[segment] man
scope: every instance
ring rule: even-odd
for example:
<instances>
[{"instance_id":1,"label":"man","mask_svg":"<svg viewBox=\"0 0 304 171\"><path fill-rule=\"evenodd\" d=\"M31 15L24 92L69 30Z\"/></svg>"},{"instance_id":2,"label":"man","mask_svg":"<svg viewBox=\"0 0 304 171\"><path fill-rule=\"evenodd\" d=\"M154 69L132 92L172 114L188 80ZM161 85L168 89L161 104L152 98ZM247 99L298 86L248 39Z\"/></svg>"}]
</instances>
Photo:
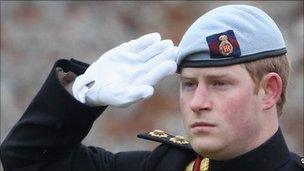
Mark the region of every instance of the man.
<instances>
[{"instance_id":1,"label":"man","mask_svg":"<svg viewBox=\"0 0 304 171\"><path fill-rule=\"evenodd\" d=\"M278 118L282 113L289 73L289 67L284 40L279 29L270 17L262 11L254 7L242 5L230 5L217 8L200 17L187 31L182 39L178 50L170 40L161 40L160 35L156 33L146 35L121 45L107 52L90 66L75 60L61 60L57 61L47 80L22 117L11 131L1 146L1 159L5 170L146 170L267 170L303 170L304 159L294 153L289 152L278 124ZM163 143L152 152L146 151L123 152L115 154L98 147L87 147L81 144L81 140L87 135L94 121L108 106L125 107L152 96L154 91L153 86L160 80L177 71L181 75L180 105L186 131L190 143L181 136L173 136L159 130L138 135L142 138Z\"/></svg>"}]
</instances>

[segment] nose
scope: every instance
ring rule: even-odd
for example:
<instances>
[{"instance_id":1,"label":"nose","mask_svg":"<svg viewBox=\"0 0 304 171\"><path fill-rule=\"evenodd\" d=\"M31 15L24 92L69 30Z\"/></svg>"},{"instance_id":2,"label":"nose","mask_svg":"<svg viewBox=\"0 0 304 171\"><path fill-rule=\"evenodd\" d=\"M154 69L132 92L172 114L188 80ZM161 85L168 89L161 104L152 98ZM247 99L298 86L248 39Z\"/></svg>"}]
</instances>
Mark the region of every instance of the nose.
<instances>
[{"instance_id":1,"label":"nose","mask_svg":"<svg viewBox=\"0 0 304 171\"><path fill-rule=\"evenodd\" d=\"M210 94L206 88L200 85L196 88L196 89L194 93L192 100L191 98L190 106L191 110L195 113L198 113L204 111L210 111L211 109L211 101Z\"/></svg>"}]
</instances>

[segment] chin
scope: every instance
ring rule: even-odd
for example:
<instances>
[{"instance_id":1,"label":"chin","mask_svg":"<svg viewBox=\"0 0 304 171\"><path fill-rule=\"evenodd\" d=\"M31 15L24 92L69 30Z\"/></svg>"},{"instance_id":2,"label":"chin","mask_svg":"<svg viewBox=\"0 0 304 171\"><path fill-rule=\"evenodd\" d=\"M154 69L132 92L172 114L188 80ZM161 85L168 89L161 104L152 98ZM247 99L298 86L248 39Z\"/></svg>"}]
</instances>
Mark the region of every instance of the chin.
<instances>
[{"instance_id":1,"label":"chin","mask_svg":"<svg viewBox=\"0 0 304 171\"><path fill-rule=\"evenodd\" d=\"M200 138L195 138L191 139L191 145L194 150L195 151L200 154L206 157L208 157L212 156L222 149L223 145L218 141L215 140L215 139L204 137L198 137Z\"/></svg>"}]
</instances>

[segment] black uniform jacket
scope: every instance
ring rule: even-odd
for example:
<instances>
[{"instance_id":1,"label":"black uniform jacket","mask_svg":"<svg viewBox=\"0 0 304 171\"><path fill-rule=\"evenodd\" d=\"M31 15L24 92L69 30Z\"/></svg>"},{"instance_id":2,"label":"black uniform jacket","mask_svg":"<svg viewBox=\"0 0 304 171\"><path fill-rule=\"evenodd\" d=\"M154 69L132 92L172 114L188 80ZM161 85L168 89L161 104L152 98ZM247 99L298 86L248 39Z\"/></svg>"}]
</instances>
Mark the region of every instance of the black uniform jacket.
<instances>
[{"instance_id":1,"label":"black uniform jacket","mask_svg":"<svg viewBox=\"0 0 304 171\"><path fill-rule=\"evenodd\" d=\"M54 171L58 170L71 171L77 170L90 171L127 171L146 170L183 171L188 164L195 159L196 154L188 144L179 145L168 140L171 136L164 138L153 137L147 133L140 134L139 137L156 141L163 142L154 151L138 151L122 152L114 154L102 148L84 146L81 142L89 132L95 119L107 108L105 107L90 107L79 102L70 95L61 84L58 78L56 68L60 66L65 72L72 71L78 75L83 73L89 65L75 60L67 60L63 59L56 62L50 74L39 92L33 100L21 118L12 129L1 145L1 159L3 167L5 171L23 170L35 171L33 170L43 170ZM276 134L261 146L243 155L228 161L218 161L210 160L209 170L271 170L277 170L292 171L303 170L303 165L300 157L293 153L289 152L281 132L279 128Z\"/></svg>"}]
</instances>

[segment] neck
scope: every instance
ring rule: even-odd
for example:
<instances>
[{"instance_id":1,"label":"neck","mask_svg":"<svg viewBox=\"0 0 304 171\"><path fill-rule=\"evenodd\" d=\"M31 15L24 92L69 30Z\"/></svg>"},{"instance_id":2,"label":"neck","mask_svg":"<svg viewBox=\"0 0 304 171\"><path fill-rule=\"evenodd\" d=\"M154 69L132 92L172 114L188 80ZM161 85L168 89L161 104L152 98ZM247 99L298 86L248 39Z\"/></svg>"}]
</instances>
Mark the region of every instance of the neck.
<instances>
[{"instance_id":1,"label":"neck","mask_svg":"<svg viewBox=\"0 0 304 171\"><path fill-rule=\"evenodd\" d=\"M212 170L259 170L263 167L263 170L276 170L279 168L290 159L289 151L284 139L282 133L280 129L278 129L277 132L264 143L256 148L240 156L234 158L230 160L221 161L215 160L210 160L210 165L209 169Z\"/></svg>"},{"instance_id":2,"label":"neck","mask_svg":"<svg viewBox=\"0 0 304 171\"><path fill-rule=\"evenodd\" d=\"M237 148L231 148L227 147L226 150L222 150L217 153L212 153L214 154L205 156L207 157L216 160L229 160L242 155L258 147L264 143L268 140L277 132L279 127L278 120L276 113L275 112L273 113L263 113L262 115L267 116L262 118L260 124L261 125L257 125L258 129L257 129L252 133L253 137L244 140L242 145L241 142Z\"/></svg>"}]
</instances>

